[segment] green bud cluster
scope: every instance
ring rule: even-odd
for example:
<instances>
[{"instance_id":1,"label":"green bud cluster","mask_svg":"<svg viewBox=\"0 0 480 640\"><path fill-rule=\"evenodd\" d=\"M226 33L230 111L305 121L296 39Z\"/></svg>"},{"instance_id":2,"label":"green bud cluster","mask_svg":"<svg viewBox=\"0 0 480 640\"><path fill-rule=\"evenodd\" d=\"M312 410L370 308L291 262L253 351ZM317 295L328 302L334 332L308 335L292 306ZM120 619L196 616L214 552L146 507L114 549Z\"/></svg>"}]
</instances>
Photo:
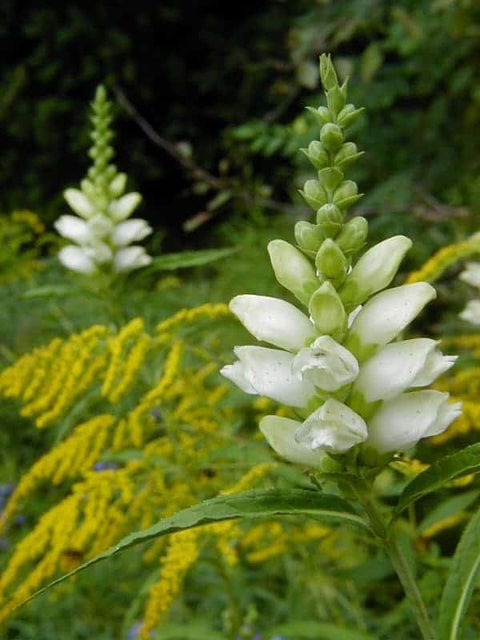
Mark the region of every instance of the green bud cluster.
<instances>
[{"instance_id":1,"label":"green bud cluster","mask_svg":"<svg viewBox=\"0 0 480 640\"><path fill-rule=\"evenodd\" d=\"M320 59L320 74L328 105L308 109L313 114L320 126L319 140L312 141L307 148L302 150L318 172L317 179L307 180L301 193L306 201L316 212L316 224L302 221L296 224L295 235L299 248L308 255L314 258L318 275L322 281L328 280L339 288L346 277L353 257L364 245L368 232L368 224L365 218L358 217L346 222L346 211L362 197L355 182L344 178L344 170L362 155L352 141L346 141L345 131L356 119L362 111L347 102L347 81L340 85L330 57L324 54Z\"/></svg>"},{"instance_id":2,"label":"green bud cluster","mask_svg":"<svg viewBox=\"0 0 480 640\"><path fill-rule=\"evenodd\" d=\"M112 143L114 136L112 128L113 117L112 110L112 104L109 100L104 85L99 85L96 90L94 98L91 104L91 113L90 120L93 125L90 134L92 145L87 153L93 162L87 173L87 177L81 181L81 189L90 200L95 203L100 212L107 209L110 202L124 193L126 185L126 174L118 173L116 166L111 162L115 154Z\"/></svg>"}]
</instances>

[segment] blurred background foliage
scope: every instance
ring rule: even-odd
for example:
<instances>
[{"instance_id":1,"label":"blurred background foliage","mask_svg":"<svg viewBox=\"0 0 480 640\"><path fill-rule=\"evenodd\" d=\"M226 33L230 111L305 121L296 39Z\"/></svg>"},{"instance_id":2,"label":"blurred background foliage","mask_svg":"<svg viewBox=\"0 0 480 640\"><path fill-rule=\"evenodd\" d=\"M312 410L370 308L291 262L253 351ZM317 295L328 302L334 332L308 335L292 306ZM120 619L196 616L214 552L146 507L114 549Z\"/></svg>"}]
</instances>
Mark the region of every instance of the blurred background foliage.
<instances>
[{"instance_id":1,"label":"blurred background foliage","mask_svg":"<svg viewBox=\"0 0 480 640\"><path fill-rule=\"evenodd\" d=\"M135 180L134 186L146 197L142 212L157 227L168 228L171 244L185 239L182 231L210 230L213 222L235 212L245 213L257 207L267 211L306 214L296 193L307 169L297 148L313 137L315 125L303 107L322 101L315 60L322 51L332 51L341 76L351 76L351 100L367 108L353 135L369 156L355 175L368 195L358 208L375 219L374 228L421 234L426 223L437 223L426 252L441 244L445 236L474 230L480 205L480 162L477 135L480 113L479 55L480 5L474 0L312 0L225 4L214 0L121 3L114 10L105 3L47 5L29 1L4 0L1 7L0 122L3 138L0 169L4 188L0 196L0 209L30 208L48 223L64 209L60 192L85 173L87 144L86 111L95 86L104 79L117 100L118 162Z\"/></svg>"}]
</instances>

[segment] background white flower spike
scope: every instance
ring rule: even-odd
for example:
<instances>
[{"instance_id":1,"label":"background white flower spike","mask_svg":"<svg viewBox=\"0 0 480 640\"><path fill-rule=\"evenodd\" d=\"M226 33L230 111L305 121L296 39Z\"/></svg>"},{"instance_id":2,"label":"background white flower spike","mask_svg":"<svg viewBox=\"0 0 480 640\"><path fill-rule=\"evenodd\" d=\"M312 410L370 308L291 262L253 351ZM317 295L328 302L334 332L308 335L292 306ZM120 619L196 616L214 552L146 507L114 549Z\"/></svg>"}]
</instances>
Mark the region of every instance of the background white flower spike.
<instances>
[{"instance_id":1,"label":"background white flower spike","mask_svg":"<svg viewBox=\"0 0 480 640\"><path fill-rule=\"evenodd\" d=\"M126 186L126 175L118 172L113 164L105 162L105 158L111 158L115 154L109 142L112 138L111 123L111 105L107 98L105 89L101 86L97 90L92 104L93 144L89 153L94 162L88 173L88 177L82 180L80 189L68 188L64 193L64 197L71 208L79 217L68 215L61 216L54 224L59 234L75 243L78 250L73 251L73 246L62 249L59 254L59 259L64 266L76 272L90 275L101 273L126 273L149 264L152 260L143 247L137 246L127 246L144 239L153 230L144 219L127 219L141 202L141 195L135 192L124 194Z\"/></svg>"}]
</instances>

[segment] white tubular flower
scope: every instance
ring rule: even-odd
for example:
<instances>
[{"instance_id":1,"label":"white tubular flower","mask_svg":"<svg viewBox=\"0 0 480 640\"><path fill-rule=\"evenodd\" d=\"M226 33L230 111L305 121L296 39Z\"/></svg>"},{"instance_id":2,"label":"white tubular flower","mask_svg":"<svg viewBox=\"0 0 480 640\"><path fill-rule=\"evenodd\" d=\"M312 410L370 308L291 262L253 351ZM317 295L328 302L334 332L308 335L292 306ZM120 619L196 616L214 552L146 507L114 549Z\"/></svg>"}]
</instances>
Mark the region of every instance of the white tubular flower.
<instances>
[{"instance_id":1,"label":"white tubular flower","mask_svg":"<svg viewBox=\"0 0 480 640\"><path fill-rule=\"evenodd\" d=\"M123 247L135 242L142 240L152 232L152 229L144 219L131 219L117 225L113 230L112 236L111 238L114 245L119 247Z\"/></svg>"},{"instance_id":2,"label":"white tubular flower","mask_svg":"<svg viewBox=\"0 0 480 640\"><path fill-rule=\"evenodd\" d=\"M64 191L64 196L67 202L73 211L83 218L88 219L95 214L95 210L94 205L84 193L77 189L71 188Z\"/></svg>"},{"instance_id":3,"label":"white tubular flower","mask_svg":"<svg viewBox=\"0 0 480 640\"><path fill-rule=\"evenodd\" d=\"M116 222L121 222L130 216L133 211L137 208L141 201L141 194L134 192L125 195L111 202L108 208L111 218Z\"/></svg>"},{"instance_id":4,"label":"white tubular flower","mask_svg":"<svg viewBox=\"0 0 480 640\"><path fill-rule=\"evenodd\" d=\"M342 301L357 304L364 302L367 298L388 286L396 274L403 258L412 245L412 241L404 236L398 235L381 242L370 249L358 260L340 291Z\"/></svg>"},{"instance_id":5,"label":"white tubular flower","mask_svg":"<svg viewBox=\"0 0 480 640\"><path fill-rule=\"evenodd\" d=\"M318 287L319 284L315 274L315 270L305 255L292 245L282 240L274 240L269 243L268 250L275 275L279 283L294 294L302 303L308 304L311 296Z\"/></svg>"},{"instance_id":6,"label":"white tubular flower","mask_svg":"<svg viewBox=\"0 0 480 640\"><path fill-rule=\"evenodd\" d=\"M300 380L293 374L292 369L293 355L287 352L275 349L253 346L235 347L234 351L239 360L232 365L228 365L222 368L221 373L240 387L244 391L261 395L291 406L303 408L307 405L309 398L315 394L315 387L309 382Z\"/></svg>"},{"instance_id":7,"label":"white tubular flower","mask_svg":"<svg viewBox=\"0 0 480 640\"><path fill-rule=\"evenodd\" d=\"M459 278L463 281L476 288L480 288L480 263L476 262L470 262L466 264L466 268L459 274Z\"/></svg>"},{"instance_id":8,"label":"white tubular flower","mask_svg":"<svg viewBox=\"0 0 480 640\"><path fill-rule=\"evenodd\" d=\"M62 215L54 224L55 228L61 236L82 245L88 243L92 238L92 234L89 226L87 222L78 217L70 215Z\"/></svg>"},{"instance_id":9,"label":"white tubular flower","mask_svg":"<svg viewBox=\"0 0 480 640\"><path fill-rule=\"evenodd\" d=\"M144 248L139 246L130 246L132 247L123 248L115 253L113 264L113 268L116 273L128 272L147 265L151 263L152 259L146 252Z\"/></svg>"},{"instance_id":10,"label":"white tubular flower","mask_svg":"<svg viewBox=\"0 0 480 640\"><path fill-rule=\"evenodd\" d=\"M419 338L388 344L363 364L353 389L360 392L368 403L392 398L411 387L428 386L439 376L453 366L456 356L444 356L436 347L439 342L426 338Z\"/></svg>"},{"instance_id":11,"label":"white tubular flower","mask_svg":"<svg viewBox=\"0 0 480 640\"><path fill-rule=\"evenodd\" d=\"M91 232L92 237L96 240L103 239L108 239L109 235L114 231L115 225L107 216L101 214L97 214L88 221L88 225Z\"/></svg>"},{"instance_id":12,"label":"white tubular flower","mask_svg":"<svg viewBox=\"0 0 480 640\"><path fill-rule=\"evenodd\" d=\"M305 445L313 450L324 449L332 453L340 454L365 441L368 435L367 426L364 419L343 403L331 398L326 401L322 406L311 414L296 431L295 438L297 443Z\"/></svg>"},{"instance_id":13,"label":"white tubular flower","mask_svg":"<svg viewBox=\"0 0 480 640\"><path fill-rule=\"evenodd\" d=\"M315 468L319 467L327 454L321 450L314 450L295 440L295 434L302 422L283 417L270 415L263 418L260 422L260 429L270 445L276 452L279 456L293 463Z\"/></svg>"},{"instance_id":14,"label":"white tubular flower","mask_svg":"<svg viewBox=\"0 0 480 640\"><path fill-rule=\"evenodd\" d=\"M418 315L425 305L436 297L436 290L426 282L420 282L397 287L378 293L366 303L353 321L349 334L347 345L352 344L352 350L355 354L354 344L362 349L383 346L390 342Z\"/></svg>"},{"instance_id":15,"label":"white tubular flower","mask_svg":"<svg viewBox=\"0 0 480 640\"><path fill-rule=\"evenodd\" d=\"M480 325L480 300L472 300L467 303L465 308L459 315L460 318L465 321L475 325Z\"/></svg>"},{"instance_id":16,"label":"white tubular flower","mask_svg":"<svg viewBox=\"0 0 480 640\"><path fill-rule=\"evenodd\" d=\"M350 352L330 337L325 335L316 339L311 346L300 350L294 358L292 364L292 370L299 378L310 382L321 390L332 392L354 381L358 375L359 367L357 360Z\"/></svg>"},{"instance_id":17,"label":"white tubular flower","mask_svg":"<svg viewBox=\"0 0 480 640\"><path fill-rule=\"evenodd\" d=\"M308 317L291 304L282 300L272 297L252 295L239 295L232 299L229 306L232 312L252 335L259 340L264 341L287 350L295 351L300 349L315 337L316 332Z\"/></svg>"},{"instance_id":18,"label":"white tubular flower","mask_svg":"<svg viewBox=\"0 0 480 640\"><path fill-rule=\"evenodd\" d=\"M440 434L461 414L461 403L448 404L449 394L433 390L425 390L402 394L384 403L369 422L367 445L372 447L380 453L388 453L396 451L404 451L415 445L420 439Z\"/></svg>"},{"instance_id":19,"label":"white tubular flower","mask_svg":"<svg viewBox=\"0 0 480 640\"><path fill-rule=\"evenodd\" d=\"M92 274L96 269L96 265L91 257L84 248L72 245L68 245L60 250L58 257L61 263L66 267L78 273L87 274Z\"/></svg>"}]
</instances>

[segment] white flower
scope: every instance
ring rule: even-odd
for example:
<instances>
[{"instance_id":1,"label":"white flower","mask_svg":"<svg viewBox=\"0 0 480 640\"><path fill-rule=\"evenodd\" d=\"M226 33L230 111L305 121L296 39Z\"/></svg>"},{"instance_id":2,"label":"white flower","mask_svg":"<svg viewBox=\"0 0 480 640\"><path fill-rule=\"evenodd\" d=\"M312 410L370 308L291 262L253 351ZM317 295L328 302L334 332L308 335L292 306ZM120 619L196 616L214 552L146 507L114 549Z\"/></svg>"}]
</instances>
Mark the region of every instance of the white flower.
<instances>
[{"instance_id":1,"label":"white flower","mask_svg":"<svg viewBox=\"0 0 480 640\"><path fill-rule=\"evenodd\" d=\"M115 222L120 222L129 217L134 210L140 203L142 198L140 194L135 192L131 192L110 203L109 210L111 217Z\"/></svg>"},{"instance_id":2,"label":"white flower","mask_svg":"<svg viewBox=\"0 0 480 640\"><path fill-rule=\"evenodd\" d=\"M480 288L480 263L476 262L470 262L466 264L466 269L461 272L459 276L460 279L474 287Z\"/></svg>"},{"instance_id":3,"label":"white flower","mask_svg":"<svg viewBox=\"0 0 480 640\"><path fill-rule=\"evenodd\" d=\"M74 212L83 218L88 219L95 213L95 209L92 203L86 195L81 190L70 188L64 191L64 196L67 202Z\"/></svg>"},{"instance_id":4,"label":"white flower","mask_svg":"<svg viewBox=\"0 0 480 640\"><path fill-rule=\"evenodd\" d=\"M366 303L356 317L352 324L346 346L355 353L357 348L376 347L385 345L393 340L420 312L427 303L436 297L435 289L427 283L421 282L397 287L378 293Z\"/></svg>"},{"instance_id":5,"label":"white flower","mask_svg":"<svg viewBox=\"0 0 480 640\"><path fill-rule=\"evenodd\" d=\"M97 214L88 220L88 225L91 232L91 236L97 241L101 239L104 240L111 234L115 226L113 222L106 216L101 214Z\"/></svg>"},{"instance_id":6,"label":"white flower","mask_svg":"<svg viewBox=\"0 0 480 640\"><path fill-rule=\"evenodd\" d=\"M277 281L283 286L294 294L303 304L308 304L312 294L319 285L319 282L315 274L315 270L305 255L292 245L282 240L273 240L268 245L268 250Z\"/></svg>"},{"instance_id":7,"label":"white flower","mask_svg":"<svg viewBox=\"0 0 480 640\"><path fill-rule=\"evenodd\" d=\"M295 437L295 433L302 424L298 421L283 417L269 415L263 418L260 422L260 429L271 446L276 452L279 455L290 462L311 467L319 467L322 461L327 454L322 450L313 450L301 443L296 442Z\"/></svg>"},{"instance_id":8,"label":"white flower","mask_svg":"<svg viewBox=\"0 0 480 640\"><path fill-rule=\"evenodd\" d=\"M344 453L354 446L363 442L368 438L367 426L364 419L344 404L334 399L330 398L318 409L309 416L297 430L295 436L297 443L307 446L313 450L320 449L339 454Z\"/></svg>"},{"instance_id":9,"label":"white flower","mask_svg":"<svg viewBox=\"0 0 480 640\"><path fill-rule=\"evenodd\" d=\"M439 376L450 368L456 360L456 356L445 356L435 347L439 342L426 338L419 338L389 344L384 347L375 355L366 361L362 366L353 390L359 391L367 402L372 402L389 399L412 387L428 386Z\"/></svg>"},{"instance_id":10,"label":"white flower","mask_svg":"<svg viewBox=\"0 0 480 640\"><path fill-rule=\"evenodd\" d=\"M152 232L152 229L144 219L131 219L117 225L114 229L111 237L112 241L115 246L124 247L134 242L142 240Z\"/></svg>"},{"instance_id":11,"label":"white flower","mask_svg":"<svg viewBox=\"0 0 480 640\"><path fill-rule=\"evenodd\" d=\"M221 374L231 380L247 393L258 394L288 405L298 407L305 407L310 397L315 395L315 387L309 382L300 380L292 372L293 355L285 351L255 346L241 346L233 349L239 361L221 368Z\"/></svg>"},{"instance_id":12,"label":"white flower","mask_svg":"<svg viewBox=\"0 0 480 640\"><path fill-rule=\"evenodd\" d=\"M60 250L58 257L61 263L66 267L78 273L88 274L92 273L97 269L91 255L90 257L84 248L72 245L68 245Z\"/></svg>"},{"instance_id":13,"label":"white flower","mask_svg":"<svg viewBox=\"0 0 480 640\"><path fill-rule=\"evenodd\" d=\"M113 265L114 271L118 273L122 272L126 272L148 265L153 259L146 253L144 248L139 246L130 246L132 247L123 248L116 252L115 255Z\"/></svg>"},{"instance_id":14,"label":"white flower","mask_svg":"<svg viewBox=\"0 0 480 640\"><path fill-rule=\"evenodd\" d=\"M359 371L359 366L355 357L346 349L329 336L321 336L314 341L311 346L300 350L293 360L292 367L293 373L297 375L299 379L307 380L317 387L325 391L335 391L355 380Z\"/></svg>"},{"instance_id":15,"label":"white flower","mask_svg":"<svg viewBox=\"0 0 480 640\"><path fill-rule=\"evenodd\" d=\"M55 221L54 226L60 235L81 245L88 243L92 238L91 230L87 222L76 216L68 215L62 215L59 219Z\"/></svg>"},{"instance_id":16,"label":"white flower","mask_svg":"<svg viewBox=\"0 0 480 640\"><path fill-rule=\"evenodd\" d=\"M233 298L229 305L231 311L254 337L260 340L288 350L297 351L303 347L316 336L316 332L308 317L291 304L280 299L271 297L252 295L240 295Z\"/></svg>"},{"instance_id":17,"label":"white flower","mask_svg":"<svg viewBox=\"0 0 480 640\"><path fill-rule=\"evenodd\" d=\"M356 304L361 303L372 295L388 286L396 274L401 261L412 245L412 241L405 236L399 235L390 238L372 247L359 259L353 268L340 291L340 295L343 301Z\"/></svg>"},{"instance_id":18,"label":"white flower","mask_svg":"<svg viewBox=\"0 0 480 640\"><path fill-rule=\"evenodd\" d=\"M412 447L422 438L441 434L461 413L461 403L448 404L449 394L433 390L424 390L402 394L384 403L369 422L367 445L371 446L381 453L387 453L397 451L403 451Z\"/></svg>"},{"instance_id":19,"label":"white flower","mask_svg":"<svg viewBox=\"0 0 480 640\"><path fill-rule=\"evenodd\" d=\"M467 303L465 308L459 315L460 318L465 321L475 325L480 325L480 300L472 300Z\"/></svg>"}]
</instances>

